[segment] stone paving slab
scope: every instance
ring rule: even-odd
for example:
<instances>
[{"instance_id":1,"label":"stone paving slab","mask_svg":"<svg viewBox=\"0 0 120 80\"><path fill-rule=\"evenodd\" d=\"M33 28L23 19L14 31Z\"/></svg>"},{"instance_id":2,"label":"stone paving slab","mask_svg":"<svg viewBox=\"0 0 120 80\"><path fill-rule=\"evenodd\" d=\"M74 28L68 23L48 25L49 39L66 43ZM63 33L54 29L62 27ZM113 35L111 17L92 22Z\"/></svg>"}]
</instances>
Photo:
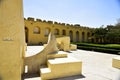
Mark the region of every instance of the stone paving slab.
<instances>
[{"instance_id":1,"label":"stone paving slab","mask_svg":"<svg viewBox=\"0 0 120 80\"><path fill-rule=\"evenodd\" d=\"M77 51L73 51L67 52L59 51L59 53L67 53L68 55L73 57L79 60L82 60L83 63L82 68L83 66L82 71L82 75L80 75L69 77L58 79L53 79L56 80L120 80L120 69L113 68L112 65L112 58L115 57L120 56L120 55L116 55L112 54L103 53L91 51L79 50L75 50ZM28 46L27 49L28 50L26 55L29 56L33 55L37 52L41 51L44 48L41 46ZM24 79L25 80L41 80L40 77L34 77L36 78L32 78Z\"/></svg>"}]
</instances>

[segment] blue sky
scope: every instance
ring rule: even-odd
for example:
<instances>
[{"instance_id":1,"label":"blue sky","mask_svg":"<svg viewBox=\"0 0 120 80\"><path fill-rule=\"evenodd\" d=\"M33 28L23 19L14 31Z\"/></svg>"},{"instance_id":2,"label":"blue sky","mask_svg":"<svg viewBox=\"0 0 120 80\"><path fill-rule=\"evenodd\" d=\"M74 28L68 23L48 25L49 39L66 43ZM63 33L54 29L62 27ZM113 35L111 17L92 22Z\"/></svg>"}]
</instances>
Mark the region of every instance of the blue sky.
<instances>
[{"instance_id":1,"label":"blue sky","mask_svg":"<svg viewBox=\"0 0 120 80\"><path fill-rule=\"evenodd\" d=\"M24 16L25 18L30 17L39 18L43 20L50 20L59 22L64 23L76 24L80 24L82 26L96 27L100 27L101 25L114 24L116 23L118 18L120 18L120 0L23 0L24 2Z\"/></svg>"}]
</instances>

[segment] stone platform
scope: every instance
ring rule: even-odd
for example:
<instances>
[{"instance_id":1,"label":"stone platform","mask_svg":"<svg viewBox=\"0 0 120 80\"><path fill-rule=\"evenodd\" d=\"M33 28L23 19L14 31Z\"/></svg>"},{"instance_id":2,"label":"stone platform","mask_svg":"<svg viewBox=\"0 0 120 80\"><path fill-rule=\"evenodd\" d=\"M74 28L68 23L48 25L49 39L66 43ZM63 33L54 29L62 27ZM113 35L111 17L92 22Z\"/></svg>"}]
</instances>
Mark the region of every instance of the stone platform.
<instances>
[{"instance_id":1,"label":"stone platform","mask_svg":"<svg viewBox=\"0 0 120 80\"><path fill-rule=\"evenodd\" d=\"M81 75L82 71L82 61L76 59L72 57L68 56L69 57L59 58L49 59L47 63L48 63L48 68L44 68L40 69L41 74L41 78L44 80L46 79L47 80L51 79L64 77L74 75Z\"/></svg>"},{"instance_id":2,"label":"stone platform","mask_svg":"<svg viewBox=\"0 0 120 80\"><path fill-rule=\"evenodd\" d=\"M114 68L112 66L112 59L115 57L119 57L120 55L116 55L112 54L103 53L91 51L79 50L75 50L77 51L65 52L61 51L58 53L63 53L67 54L66 53L70 56L82 61L83 62L82 67L82 75L80 75L68 77L56 79L54 80L120 80L120 78L118 78L120 75L120 69ZM28 56L30 55L34 55L32 54L38 52L35 50L43 49L43 47L41 46L28 46L27 49L28 50L26 55ZM37 78L36 76L31 78L30 76L23 79L24 80L41 80L41 77L39 77L39 74Z\"/></svg>"}]
</instances>

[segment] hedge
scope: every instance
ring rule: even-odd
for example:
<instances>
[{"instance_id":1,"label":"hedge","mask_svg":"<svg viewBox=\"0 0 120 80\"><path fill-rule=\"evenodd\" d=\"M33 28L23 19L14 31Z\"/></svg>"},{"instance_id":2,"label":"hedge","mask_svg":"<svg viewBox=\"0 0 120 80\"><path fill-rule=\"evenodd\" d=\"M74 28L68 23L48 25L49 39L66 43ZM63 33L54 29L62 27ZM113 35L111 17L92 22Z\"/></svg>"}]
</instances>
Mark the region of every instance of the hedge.
<instances>
[{"instance_id":1,"label":"hedge","mask_svg":"<svg viewBox=\"0 0 120 80\"><path fill-rule=\"evenodd\" d=\"M120 54L120 44L100 44L86 43L74 43L72 44L76 44L78 49L91 50L97 51L100 52L111 53L116 54Z\"/></svg>"},{"instance_id":2,"label":"hedge","mask_svg":"<svg viewBox=\"0 0 120 80\"><path fill-rule=\"evenodd\" d=\"M95 47L83 46L77 46L78 49L91 50L95 51L108 53L117 54L120 52L120 50L111 49L103 48Z\"/></svg>"},{"instance_id":3,"label":"hedge","mask_svg":"<svg viewBox=\"0 0 120 80\"><path fill-rule=\"evenodd\" d=\"M78 45L76 46L82 46L93 47L97 47L101 48L110 49L120 50L120 45L116 44L97 44L85 43L74 43Z\"/></svg>"}]
</instances>

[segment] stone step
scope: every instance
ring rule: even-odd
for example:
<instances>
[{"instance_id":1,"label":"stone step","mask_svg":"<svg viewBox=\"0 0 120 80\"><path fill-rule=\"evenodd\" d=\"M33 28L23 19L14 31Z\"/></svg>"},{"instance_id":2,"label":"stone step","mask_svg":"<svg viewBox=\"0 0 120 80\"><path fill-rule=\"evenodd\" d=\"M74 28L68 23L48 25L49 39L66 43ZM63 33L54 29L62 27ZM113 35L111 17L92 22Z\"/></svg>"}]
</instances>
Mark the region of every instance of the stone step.
<instances>
[{"instance_id":1,"label":"stone step","mask_svg":"<svg viewBox=\"0 0 120 80\"><path fill-rule=\"evenodd\" d=\"M41 73L46 74L46 73L50 73L52 71L48 68L41 68Z\"/></svg>"},{"instance_id":2,"label":"stone step","mask_svg":"<svg viewBox=\"0 0 120 80\"><path fill-rule=\"evenodd\" d=\"M48 54L47 57L48 59L55 58L62 58L67 57L67 54L63 53L58 53L60 54Z\"/></svg>"},{"instance_id":3,"label":"stone step","mask_svg":"<svg viewBox=\"0 0 120 80\"><path fill-rule=\"evenodd\" d=\"M40 71L41 76L41 80L50 80L51 78L51 72L50 68L41 68Z\"/></svg>"},{"instance_id":4,"label":"stone step","mask_svg":"<svg viewBox=\"0 0 120 80\"><path fill-rule=\"evenodd\" d=\"M71 57L66 57L68 58L61 58L49 59L48 62L48 68L47 69L43 69L41 70L40 68L41 74L41 78L44 79L51 79L64 77L76 75L80 75L82 72L82 62L81 61Z\"/></svg>"}]
</instances>

